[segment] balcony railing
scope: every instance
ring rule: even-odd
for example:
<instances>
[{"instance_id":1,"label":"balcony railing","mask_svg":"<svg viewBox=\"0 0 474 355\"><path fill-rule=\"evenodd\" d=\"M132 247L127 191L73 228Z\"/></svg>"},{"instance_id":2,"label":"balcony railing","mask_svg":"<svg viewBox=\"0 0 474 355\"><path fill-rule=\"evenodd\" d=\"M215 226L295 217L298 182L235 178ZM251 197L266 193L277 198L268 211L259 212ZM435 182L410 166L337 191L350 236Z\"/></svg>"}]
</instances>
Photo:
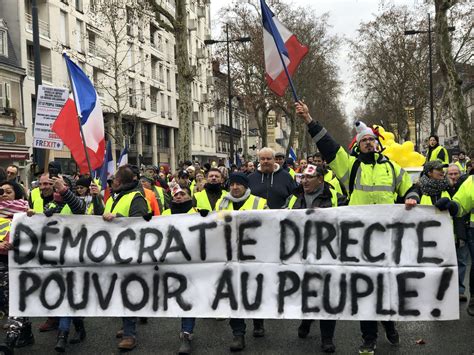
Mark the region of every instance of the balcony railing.
<instances>
[{"instance_id":1,"label":"balcony railing","mask_svg":"<svg viewBox=\"0 0 474 355\"><path fill-rule=\"evenodd\" d=\"M94 42L89 41L89 47L88 52L94 56L102 58L106 58L106 52L99 46Z\"/></svg>"},{"instance_id":2,"label":"balcony railing","mask_svg":"<svg viewBox=\"0 0 474 355\"><path fill-rule=\"evenodd\" d=\"M42 35L48 38L50 38L50 28L49 23L40 19L38 20L38 24L40 35ZM26 13L25 16L28 30L32 31L32 18L31 14Z\"/></svg>"},{"instance_id":3,"label":"balcony railing","mask_svg":"<svg viewBox=\"0 0 474 355\"><path fill-rule=\"evenodd\" d=\"M151 96L150 98L151 102L150 108L152 112L157 112L157 97L155 96L156 97Z\"/></svg>"},{"instance_id":4,"label":"balcony railing","mask_svg":"<svg viewBox=\"0 0 474 355\"><path fill-rule=\"evenodd\" d=\"M52 71L50 66L42 65L41 66L42 78L43 80L48 82L52 82ZM34 77L35 73L34 68L34 61L30 60L28 60L27 65L27 75L31 77Z\"/></svg>"}]
</instances>

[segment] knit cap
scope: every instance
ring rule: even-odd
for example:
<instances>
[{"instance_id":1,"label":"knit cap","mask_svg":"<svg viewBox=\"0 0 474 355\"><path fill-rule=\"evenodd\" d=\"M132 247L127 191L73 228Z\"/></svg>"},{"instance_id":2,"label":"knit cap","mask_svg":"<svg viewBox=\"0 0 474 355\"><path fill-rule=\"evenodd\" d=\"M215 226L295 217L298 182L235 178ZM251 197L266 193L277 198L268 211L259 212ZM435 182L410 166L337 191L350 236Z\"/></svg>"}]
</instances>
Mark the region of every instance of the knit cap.
<instances>
[{"instance_id":1,"label":"knit cap","mask_svg":"<svg viewBox=\"0 0 474 355\"><path fill-rule=\"evenodd\" d=\"M356 131L357 134L356 137L357 144L359 144L361 139L365 136L369 135L374 138L376 139L376 136L372 129L372 128L366 126L366 124L361 121L357 121L356 123L355 121Z\"/></svg>"}]
</instances>

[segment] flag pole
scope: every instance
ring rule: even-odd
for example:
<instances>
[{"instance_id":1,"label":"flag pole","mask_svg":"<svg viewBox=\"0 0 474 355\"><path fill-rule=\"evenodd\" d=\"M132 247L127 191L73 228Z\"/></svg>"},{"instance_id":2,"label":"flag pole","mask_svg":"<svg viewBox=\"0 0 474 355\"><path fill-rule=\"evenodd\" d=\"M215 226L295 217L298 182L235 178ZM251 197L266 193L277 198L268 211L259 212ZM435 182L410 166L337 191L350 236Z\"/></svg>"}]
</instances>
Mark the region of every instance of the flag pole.
<instances>
[{"instance_id":1,"label":"flag pole","mask_svg":"<svg viewBox=\"0 0 474 355\"><path fill-rule=\"evenodd\" d=\"M288 79L289 83L295 103L299 101L293 82L289 73L286 65L283 58L282 54L278 48L275 38L272 36L274 40L276 47L277 45L277 50L281 61L284 68L285 73Z\"/></svg>"},{"instance_id":2,"label":"flag pole","mask_svg":"<svg viewBox=\"0 0 474 355\"><path fill-rule=\"evenodd\" d=\"M84 148L84 150L88 167L90 177L92 178L92 172L90 160L86 145L84 134L83 132L81 120L82 118L81 114L78 112L77 107L77 98L76 98L72 79L69 67L66 62L66 65L70 82L71 90L72 92L75 105L80 132ZM66 53L62 55L66 56Z\"/></svg>"}]
</instances>

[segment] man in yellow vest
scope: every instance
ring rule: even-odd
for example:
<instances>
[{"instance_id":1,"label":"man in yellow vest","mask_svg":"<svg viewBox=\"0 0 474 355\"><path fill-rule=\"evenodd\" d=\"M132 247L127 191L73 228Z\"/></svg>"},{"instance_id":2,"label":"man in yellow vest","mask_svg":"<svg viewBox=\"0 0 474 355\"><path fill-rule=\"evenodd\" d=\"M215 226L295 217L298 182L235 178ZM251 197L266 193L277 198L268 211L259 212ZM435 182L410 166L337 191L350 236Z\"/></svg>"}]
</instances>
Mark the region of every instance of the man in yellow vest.
<instances>
[{"instance_id":1,"label":"man in yellow vest","mask_svg":"<svg viewBox=\"0 0 474 355\"><path fill-rule=\"evenodd\" d=\"M321 124L310 117L308 107L300 100L295 105L297 114L302 117L308 126L308 130L319 150L328 162L330 167L340 182L344 184L350 197L349 205L388 204L410 200L410 204L415 204L419 197L414 190L410 177L397 163L389 161L385 156L377 152L378 145L375 133L362 122L356 122L357 156L351 155L332 138ZM359 353L372 355L375 351L378 333L376 321L361 321L360 324L363 341L359 349ZM393 321L382 322L385 329L387 340L393 345L398 345L400 341L398 332Z\"/></svg>"},{"instance_id":2,"label":"man in yellow vest","mask_svg":"<svg viewBox=\"0 0 474 355\"><path fill-rule=\"evenodd\" d=\"M285 158L285 154L280 152L277 152L275 155L275 162L281 166L279 167L289 173L292 178L295 179L296 174L293 168L287 164L287 162Z\"/></svg>"},{"instance_id":3,"label":"man in yellow vest","mask_svg":"<svg viewBox=\"0 0 474 355\"><path fill-rule=\"evenodd\" d=\"M327 184L324 180L324 171L322 167L309 164L303 171L300 185L291 196L287 199L287 208L292 209L321 208L327 208L341 206L347 204L347 199L342 195L338 193ZM333 342L334 333L336 324L335 320L320 320L321 340L321 350L326 353L331 353L335 352L335 346ZM298 329L298 336L305 339L309 333L313 320L303 320Z\"/></svg>"},{"instance_id":4,"label":"man in yellow vest","mask_svg":"<svg viewBox=\"0 0 474 355\"><path fill-rule=\"evenodd\" d=\"M320 152L316 152L313 156L313 163L314 165L322 167L324 171L324 178L325 182L329 183L332 188L337 192L340 194L344 194L345 190L343 190L343 185L341 185L335 174L332 170L328 169L325 161L321 153Z\"/></svg>"},{"instance_id":5,"label":"man in yellow vest","mask_svg":"<svg viewBox=\"0 0 474 355\"><path fill-rule=\"evenodd\" d=\"M467 164L469 161L470 160L466 159L466 155L464 151L460 151L459 153L455 154L453 154L453 163L457 166L458 166L461 172L461 174L465 174L467 171Z\"/></svg>"},{"instance_id":6,"label":"man in yellow vest","mask_svg":"<svg viewBox=\"0 0 474 355\"><path fill-rule=\"evenodd\" d=\"M216 168L210 168L207 174L207 182L204 186L204 190L195 193L193 197L193 205L199 210L203 210L214 211L216 206L216 202L228 193L224 190L222 185L223 181L222 174L220 170Z\"/></svg>"},{"instance_id":7,"label":"man in yellow vest","mask_svg":"<svg viewBox=\"0 0 474 355\"><path fill-rule=\"evenodd\" d=\"M114 195L107 200L103 216L103 219L108 222L112 221L118 217L143 217L148 215L148 205L146 200L140 191L139 186L139 182L135 179L135 175L132 169L128 166L121 166L116 173L113 181L114 191ZM117 333L117 337L122 338L118 346L119 350L126 351L132 350L137 346L136 333L136 317L122 317L123 329Z\"/></svg>"},{"instance_id":8,"label":"man in yellow vest","mask_svg":"<svg viewBox=\"0 0 474 355\"><path fill-rule=\"evenodd\" d=\"M32 190L29 197L29 205L32 210L37 213L43 213L45 208L49 203L53 201L53 192L54 194L53 185L53 181L49 178L49 174L45 173L40 176L39 181L39 186L33 189Z\"/></svg>"},{"instance_id":9,"label":"man in yellow vest","mask_svg":"<svg viewBox=\"0 0 474 355\"><path fill-rule=\"evenodd\" d=\"M217 201L216 206L216 211L230 210L228 211L237 210L241 211L246 210L256 210L267 209L267 204L265 199L251 194L249 186L249 180L246 174L239 172L230 174L229 179L229 183L230 189L229 193ZM230 319L230 324L233 334L233 340L230 346L230 350L234 352L243 350L245 347L245 337L246 325L244 319ZM254 337L263 337L264 335L263 320L255 319L254 322Z\"/></svg>"},{"instance_id":10,"label":"man in yellow vest","mask_svg":"<svg viewBox=\"0 0 474 355\"><path fill-rule=\"evenodd\" d=\"M470 175L462 184L451 201L449 198L441 198L435 205L441 210L448 210L451 216L461 217L465 215L469 215L469 226L467 229L467 238L466 242L471 256L471 260L474 260L474 175ZM469 281L470 295L470 300L467 309L467 313L472 316L474 316L474 261L471 265Z\"/></svg>"}]
</instances>

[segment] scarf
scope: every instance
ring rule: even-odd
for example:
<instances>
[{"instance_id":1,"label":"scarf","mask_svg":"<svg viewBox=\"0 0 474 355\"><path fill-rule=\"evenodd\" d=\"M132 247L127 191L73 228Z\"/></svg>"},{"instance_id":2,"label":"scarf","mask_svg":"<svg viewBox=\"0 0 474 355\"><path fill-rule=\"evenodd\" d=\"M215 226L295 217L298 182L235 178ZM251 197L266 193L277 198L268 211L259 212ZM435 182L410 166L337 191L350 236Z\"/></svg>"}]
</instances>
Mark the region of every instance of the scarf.
<instances>
[{"instance_id":1,"label":"scarf","mask_svg":"<svg viewBox=\"0 0 474 355\"><path fill-rule=\"evenodd\" d=\"M240 198L233 197L230 193L223 197L223 199L219 206L220 209L227 209L229 205L230 202L235 203L239 203L247 200L251 193L251 192L250 188L247 188L247 189L243 195L244 196L238 197Z\"/></svg>"},{"instance_id":2,"label":"scarf","mask_svg":"<svg viewBox=\"0 0 474 355\"><path fill-rule=\"evenodd\" d=\"M222 188L220 183L214 184L216 183L206 183L204 186L205 190L212 193L221 194L221 192Z\"/></svg>"},{"instance_id":3,"label":"scarf","mask_svg":"<svg viewBox=\"0 0 474 355\"><path fill-rule=\"evenodd\" d=\"M14 200L10 201L0 201L0 217L5 218L13 218L14 213L26 212L29 208L28 201L24 200Z\"/></svg>"},{"instance_id":4,"label":"scarf","mask_svg":"<svg viewBox=\"0 0 474 355\"><path fill-rule=\"evenodd\" d=\"M421 191L423 195L433 196L437 196L441 194L443 190L444 191L447 191L449 187L449 183L447 179L445 178L442 180L437 180L429 178L427 175L423 175L420 179L419 182Z\"/></svg>"},{"instance_id":5,"label":"scarf","mask_svg":"<svg viewBox=\"0 0 474 355\"><path fill-rule=\"evenodd\" d=\"M181 203L171 202L170 207L171 213L174 214L181 214L186 213L193 207L192 204L193 200L189 200Z\"/></svg>"}]
</instances>

